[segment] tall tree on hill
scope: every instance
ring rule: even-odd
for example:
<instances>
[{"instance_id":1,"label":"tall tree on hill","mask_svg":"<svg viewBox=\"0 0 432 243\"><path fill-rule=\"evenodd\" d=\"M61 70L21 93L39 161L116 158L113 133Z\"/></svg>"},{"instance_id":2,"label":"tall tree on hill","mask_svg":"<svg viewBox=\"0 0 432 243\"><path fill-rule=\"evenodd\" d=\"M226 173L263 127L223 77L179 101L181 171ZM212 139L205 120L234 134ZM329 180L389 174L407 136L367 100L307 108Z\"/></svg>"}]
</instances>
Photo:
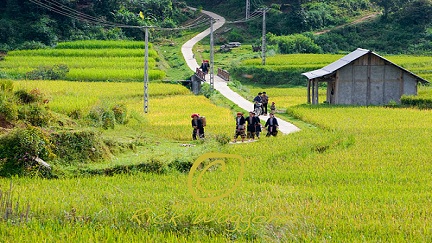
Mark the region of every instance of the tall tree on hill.
<instances>
[{"instance_id":1,"label":"tall tree on hill","mask_svg":"<svg viewBox=\"0 0 432 243\"><path fill-rule=\"evenodd\" d=\"M410 2L412 0L371 0L371 2L375 3L379 6L383 8L383 18L386 19L387 19L390 14L399 10L401 6L404 3Z\"/></svg>"}]
</instances>

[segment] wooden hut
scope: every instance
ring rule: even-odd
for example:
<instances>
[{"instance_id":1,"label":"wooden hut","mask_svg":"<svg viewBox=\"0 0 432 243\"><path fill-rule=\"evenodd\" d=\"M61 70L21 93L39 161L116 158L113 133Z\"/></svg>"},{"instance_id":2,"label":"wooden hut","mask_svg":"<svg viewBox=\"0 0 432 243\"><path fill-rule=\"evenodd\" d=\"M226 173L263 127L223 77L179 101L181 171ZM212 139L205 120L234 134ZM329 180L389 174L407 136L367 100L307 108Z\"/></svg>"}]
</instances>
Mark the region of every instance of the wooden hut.
<instances>
[{"instance_id":1,"label":"wooden hut","mask_svg":"<svg viewBox=\"0 0 432 243\"><path fill-rule=\"evenodd\" d=\"M369 50L358 48L358 49L338 60L320 69L304 73L302 74L308 78L307 89L307 103L318 104L318 87L320 82L327 82L327 102L331 104L364 105L379 105L388 104L391 100L399 103L402 95L417 95L417 87L419 82L424 83L429 83L428 81L397 65Z\"/></svg>"}]
</instances>

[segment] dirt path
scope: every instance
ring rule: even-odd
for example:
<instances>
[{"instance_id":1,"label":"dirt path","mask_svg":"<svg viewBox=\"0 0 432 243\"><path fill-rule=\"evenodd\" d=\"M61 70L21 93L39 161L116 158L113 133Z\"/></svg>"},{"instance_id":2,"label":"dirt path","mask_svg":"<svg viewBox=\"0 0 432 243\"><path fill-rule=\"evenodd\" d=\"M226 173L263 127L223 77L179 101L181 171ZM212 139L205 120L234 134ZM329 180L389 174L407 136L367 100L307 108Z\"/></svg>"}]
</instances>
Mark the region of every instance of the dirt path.
<instances>
[{"instance_id":1,"label":"dirt path","mask_svg":"<svg viewBox=\"0 0 432 243\"><path fill-rule=\"evenodd\" d=\"M332 31L330 30L334 30L351 25L357 24L363 22L371 20L375 18L382 13L378 12L376 12L368 15L367 15L355 20L352 22L337 26L333 28L329 29L322 30L314 33L316 35L320 35Z\"/></svg>"}]
</instances>

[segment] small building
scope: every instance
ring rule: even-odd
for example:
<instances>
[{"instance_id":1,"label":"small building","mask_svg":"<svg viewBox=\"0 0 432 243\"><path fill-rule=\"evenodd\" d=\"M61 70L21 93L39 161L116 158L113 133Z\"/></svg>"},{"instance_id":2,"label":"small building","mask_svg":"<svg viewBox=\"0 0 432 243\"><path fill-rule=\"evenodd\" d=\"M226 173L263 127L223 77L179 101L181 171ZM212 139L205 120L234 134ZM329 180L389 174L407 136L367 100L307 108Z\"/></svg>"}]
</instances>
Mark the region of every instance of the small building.
<instances>
[{"instance_id":1,"label":"small building","mask_svg":"<svg viewBox=\"0 0 432 243\"><path fill-rule=\"evenodd\" d=\"M387 104L391 101L399 103L402 95L417 95L417 87L419 82L425 84L430 82L397 65L369 50L358 48L358 49L338 60L320 69L301 74L308 78L307 89L307 103L318 104L318 91L319 83L327 82L327 103L332 104L361 105L382 105Z\"/></svg>"}]
</instances>

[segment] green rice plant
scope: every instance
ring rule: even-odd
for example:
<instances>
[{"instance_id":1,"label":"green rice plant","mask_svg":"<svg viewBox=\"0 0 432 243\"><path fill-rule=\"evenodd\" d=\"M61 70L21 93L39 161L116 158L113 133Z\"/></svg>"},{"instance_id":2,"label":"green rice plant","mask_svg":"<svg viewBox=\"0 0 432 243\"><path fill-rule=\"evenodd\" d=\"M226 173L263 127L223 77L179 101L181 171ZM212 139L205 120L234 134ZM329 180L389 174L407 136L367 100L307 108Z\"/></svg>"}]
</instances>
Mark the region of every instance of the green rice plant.
<instances>
[{"instance_id":1,"label":"green rice plant","mask_svg":"<svg viewBox=\"0 0 432 243\"><path fill-rule=\"evenodd\" d=\"M128 70L116 69L100 69L86 68L84 69L74 69L70 70L70 71L66 77L66 80L93 81L139 81L144 79L144 73L143 69ZM149 80L151 81L158 80L162 80L165 76L165 72L158 70L149 70Z\"/></svg>"},{"instance_id":2,"label":"green rice plant","mask_svg":"<svg viewBox=\"0 0 432 243\"><path fill-rule=\"evenodd\" d=\"M112 68L121 69L143 69L144 63L144 57L75 57L57 57L35 56L26 56L8 56L6 61L0 63L0 66L5 69L17 67L17 63L20 63L19 67L34 68L41 66L48 66L59 63L64 63L70 68L103 68L108 69ZM156 60L153 58L149 58L149 69L155 69L156 65Z\"/></svg>"},{"instance_id":3,"label":"green rice plant","mask_svg":"<svg viewBox=\"0 0 432 243\"><path fill-rule=\"evenodd\" d=\"M144 57L144 50L136 49L123 49L117 48L119 49L93 49L89 50L83 49L49 49L27 50L22 50L12 51L8 53L8 56L36 56L59 57ZM157 58L159 56L155 50L149 50L149 57Z\"/></svg>"},{"instance_id":4,"label":"green rice plant","mask_svg":"<svg viewBox=\"0 0 432 243\"><path fill-rule=\"evenodd\" d=\"M55 48L58 49L116 49L120 48L125 49L144 49L145 43L142 41L138 41L116 40L109 41L91 40L80 40L82 41L62 42L57 44ZM152 44L150 42L149 44L149 48L152 48Z\"/></svg>"}]
</instances>

